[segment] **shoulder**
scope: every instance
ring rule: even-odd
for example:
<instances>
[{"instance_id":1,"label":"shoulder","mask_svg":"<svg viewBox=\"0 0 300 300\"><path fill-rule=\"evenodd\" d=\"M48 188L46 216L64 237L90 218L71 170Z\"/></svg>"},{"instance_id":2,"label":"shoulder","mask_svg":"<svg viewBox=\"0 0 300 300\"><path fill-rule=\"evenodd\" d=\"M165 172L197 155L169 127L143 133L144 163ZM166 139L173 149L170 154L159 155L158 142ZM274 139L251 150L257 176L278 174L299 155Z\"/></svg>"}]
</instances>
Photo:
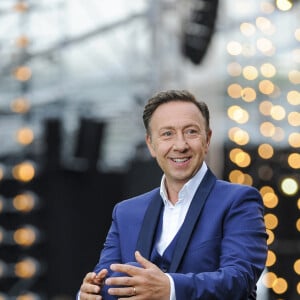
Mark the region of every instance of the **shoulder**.
<instances>
[{"instance_id":1,"label":"shoulder","mask_svg":"<svg viewBox=\"0 0 300 300\"><path fill-rule=\"evenodd\" d=\"M214 191L215 195L217 194L222 195L222 198L231 201L235 202L236 201L246 201L253 200L257 203L262 204L262 198L260 193L255 187L251 186L233 183L222 180L216 180L216 185L215 183Z\"/></svg>"},{"instance_id":2,"label":"shoulder","mask_svg":"<svg viewBox=\"0 0 300 300\"><path fill-rule=\"evenodd\" d=\"M131 209L131 208L135 210L139 207L147 207L153 198L159 196L159 188L156 188L148 192L129 198L122 201L117 204L115 208L122 209L127 209L125 210Z\"/></svg>"},{"instance_id":3,"label":"shoulder","mask_svg":"<svg viewBox=\"0 0 300 300\"><path fill-rule=\"evenodd\" d=\"M257 189L255 187L247 185L240 184L228 182L228 181L217 179L216 182L216 188L223 189L224 189L227 191L231 190L234 191L242 191L247 192L259 193Z\"/></svg>"}]
</instances>

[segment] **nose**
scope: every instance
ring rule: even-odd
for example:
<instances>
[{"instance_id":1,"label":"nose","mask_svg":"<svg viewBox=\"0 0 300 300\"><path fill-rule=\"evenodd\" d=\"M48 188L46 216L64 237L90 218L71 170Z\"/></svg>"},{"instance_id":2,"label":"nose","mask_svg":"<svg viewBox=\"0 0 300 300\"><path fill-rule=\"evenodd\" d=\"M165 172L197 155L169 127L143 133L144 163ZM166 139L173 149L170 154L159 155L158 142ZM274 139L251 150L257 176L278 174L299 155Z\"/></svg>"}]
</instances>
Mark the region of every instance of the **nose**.
<instances>
[{"instance_id":1,"label":"nose","mask_svg":"<svg viewBox=\"0 0 300 300\"><path fill-rule=\"evenodd\" d=\"M178 134L177 136L176 134L176 139L174 141L173 148L174 150L182 152L188 149L188 145L183 134Z\"/></svg>"}]
</instances>

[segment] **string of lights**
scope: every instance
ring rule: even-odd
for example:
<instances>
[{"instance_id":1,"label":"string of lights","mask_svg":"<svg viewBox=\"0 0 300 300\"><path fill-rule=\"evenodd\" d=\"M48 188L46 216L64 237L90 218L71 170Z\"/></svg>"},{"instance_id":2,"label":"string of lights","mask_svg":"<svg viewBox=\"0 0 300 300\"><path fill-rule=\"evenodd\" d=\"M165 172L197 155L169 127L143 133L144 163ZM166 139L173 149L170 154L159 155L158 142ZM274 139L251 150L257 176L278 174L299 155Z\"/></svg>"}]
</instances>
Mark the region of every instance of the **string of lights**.
<instances>
[{"instance_id":1,"label":"string of lights","mask_svg":"<svg viewBox=\"0 0 300 300\"><path fill-rule=\"evenodd\" d=\"M298 16L292 13L294 8L293 1L279 0L275 2L265 1L255 1L260 8L261 14L246 22L242 20L234 39L229 40L227 44L227 51L229 55L229 61L227 65L229 80L227 87L226 105L228 120L228 135L229 141L225 147L227 156L229 160L225 176L232 182L257 186L262 196L265 207L265 220L268 236L267 242L269 247L265 272L262 279L264 285L274 297L282 297L286 299L298 299L300 292L300 261L298 244L300 228L300 178L299 174L300 164L300 136L299 132L300 122L300 95L299 91L300 77L299 67L300 59L300 26L292 20ZM276 34L281 25L286 32L283 42ZM289 17L283 14L290 11Z\"/></svg>"},{"instance_id":2,"label":"string of lights","mask_svg":"<svg viewBox=\"0 0 300 300\"><path fill-rule=\"evenodd\" d=\"M35 139L34 132L29 123L31 105L30 100L26 97L26 93L30 88L33 72L29 65L23 63L23 59L30 44L30 39L26 34L26 20L28 11L30 7L29 2L25 1L18 1L11 4L11 13L15 15L19 20L19 32L15 39L13 55L15 56L14 63L11 70L11 81L13 85L18 87L15 97L11 99L9 108L10 112L20 119L19 126L15 131L15 135L10 138L15 140L19 147L23 147L23 155L15 159L11 159L0 165L0 251L1 255L0 268L0 300L17 299L37 300L42 298L41 294L31 291L35 284L44 273L46 265L41 253L37 254L41 248L38 247L44 242L44 233L40 226L39 222L35 222L36 217L42 210L41 200L37 194L31 189L30 183L33 182L37 174L38 165L32 158L28 157L26 149L32 145Z\"/></svg>"}]
</instances>

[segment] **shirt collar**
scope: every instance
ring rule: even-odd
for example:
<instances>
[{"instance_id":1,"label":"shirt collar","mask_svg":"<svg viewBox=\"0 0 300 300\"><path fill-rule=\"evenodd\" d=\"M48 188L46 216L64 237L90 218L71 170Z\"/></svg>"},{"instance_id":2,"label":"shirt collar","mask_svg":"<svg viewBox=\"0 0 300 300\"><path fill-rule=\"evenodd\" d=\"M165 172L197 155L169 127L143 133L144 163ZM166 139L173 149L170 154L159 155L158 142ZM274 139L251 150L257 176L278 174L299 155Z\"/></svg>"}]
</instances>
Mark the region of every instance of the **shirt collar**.
<instances>
[{"instance_id":1,"label":"shirt collar","mask_svg":"<svg viewBox=\"0 0 300 300\"><path fill-rule=\"evenodd\" d=\"M205 162L204 161L201 167L198 171L182 188L179 192L178 198L178 202L176 203L179 203L183 201L187 201L191 202L194 195L206 172L208 168ZM166 189L165 182L165 173L162 177L161 181L160 190L160 194L164 203L164 205L170 205L170 203Z\"/></svg>"}]
</instances>

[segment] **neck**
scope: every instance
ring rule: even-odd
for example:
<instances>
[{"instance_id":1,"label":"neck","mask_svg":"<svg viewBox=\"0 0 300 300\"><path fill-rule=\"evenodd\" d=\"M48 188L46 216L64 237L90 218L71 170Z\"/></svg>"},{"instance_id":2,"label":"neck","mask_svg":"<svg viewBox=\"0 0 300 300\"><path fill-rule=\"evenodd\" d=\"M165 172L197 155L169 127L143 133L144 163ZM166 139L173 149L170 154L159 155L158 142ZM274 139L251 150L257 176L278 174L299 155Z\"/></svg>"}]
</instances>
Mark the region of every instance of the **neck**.
<instances>
[{"instance_id":1,"label":"neck","mask_svg":"<svg viewBox=\"0 0 300 300\"><path fill-rule=\"evenodd\" d=\"M167 183L166 179L165 181L165 184L166 190L168 197L168 198L173 205L175 205L178 201L178 197L179 193L182 188L184 184L174 184L172 185Z\"/></svg>"}]
</instances>

